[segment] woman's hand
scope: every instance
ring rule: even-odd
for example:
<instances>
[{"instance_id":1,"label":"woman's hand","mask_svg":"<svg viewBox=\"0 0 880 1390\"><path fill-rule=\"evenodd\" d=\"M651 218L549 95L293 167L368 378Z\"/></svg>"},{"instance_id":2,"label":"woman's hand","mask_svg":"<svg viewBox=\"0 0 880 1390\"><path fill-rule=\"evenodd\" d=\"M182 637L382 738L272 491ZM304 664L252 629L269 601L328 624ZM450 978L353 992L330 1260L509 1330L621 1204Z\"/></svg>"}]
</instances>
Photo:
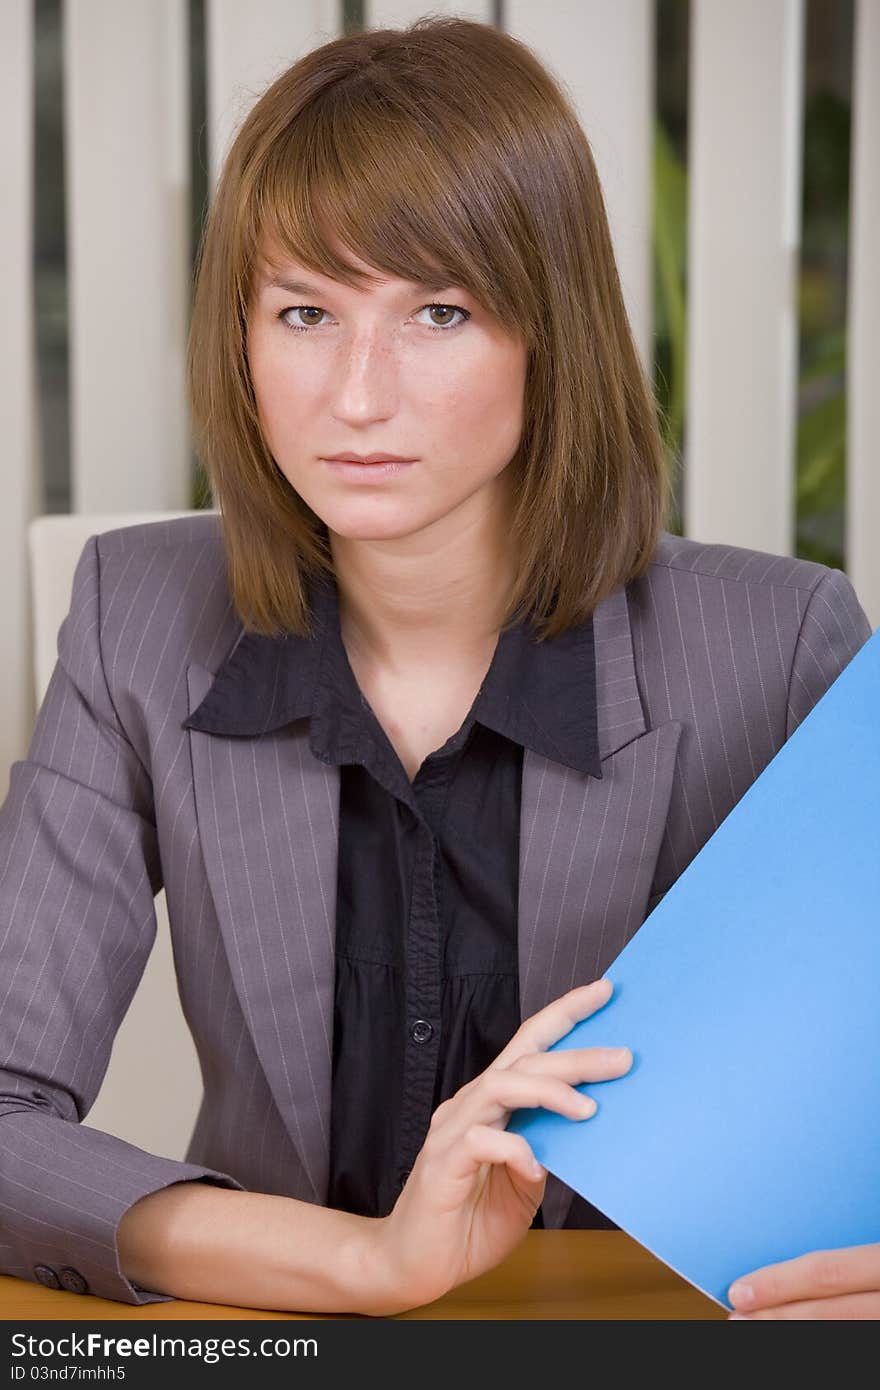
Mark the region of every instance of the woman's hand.
<instances>
[{"instance_id":1,"label":"woman's hand","mask_svg":"<svg viewBox=\"0 0 880 1390\"><path fill-rule=\"evenodd\" d=\"M810 1253L794 1259L765 1267L739 1279L730 1287L729 1297L736 1311L729 1316L758 1319L830 1319L835 1320L880 1319L880 1243Z\"/></svg>"},{"instance_id":2,"label":"woman's hand","mask_svg":"<svg viewBox=\"0 0 880 1390\"><path fill-rule=\"evenodd\" d=\"M543 1198L547 1172L538 1164L525 1137L505 1130L512 1110L527 1107L543 1107L577 1120L591 1118L596 1102L573 1089L580 1083L613 1079L627 1073L633 1061L627 1048L594 1048L545 1051L581 1021L609 1002L612 983L604 979L570 991L524 1022L493 1064L435 1110L424 1145L391 1213L376 1227L379 1278L388 1298L387 1313L420 1306L501 1263L525 1235Z\"/></svg>"}]
</instances>

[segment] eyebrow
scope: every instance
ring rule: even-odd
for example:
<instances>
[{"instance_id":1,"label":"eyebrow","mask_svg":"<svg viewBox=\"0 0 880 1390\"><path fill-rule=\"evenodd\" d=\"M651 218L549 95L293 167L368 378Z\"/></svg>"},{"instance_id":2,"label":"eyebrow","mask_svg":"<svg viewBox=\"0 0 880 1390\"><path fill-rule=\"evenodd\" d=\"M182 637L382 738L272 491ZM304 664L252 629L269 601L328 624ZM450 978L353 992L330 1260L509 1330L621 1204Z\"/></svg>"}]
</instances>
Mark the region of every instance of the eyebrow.
<instances>
[{"instance_id":1,"label":"eyebrow","mask_svg":"<svg viewBox=\"0 0 880 1390\"><path fill-rule=\"evenodd\" d=\"M301 294L319 296L323 293L314 286L303 282L282 277L274 277L263 282L262 289L280 289L292 294ZM416 280L407 283L412 285L414 289L423 291L438 292L449 289L456 288L451 282L436 280Z\"/></svg>"}]
</instances>

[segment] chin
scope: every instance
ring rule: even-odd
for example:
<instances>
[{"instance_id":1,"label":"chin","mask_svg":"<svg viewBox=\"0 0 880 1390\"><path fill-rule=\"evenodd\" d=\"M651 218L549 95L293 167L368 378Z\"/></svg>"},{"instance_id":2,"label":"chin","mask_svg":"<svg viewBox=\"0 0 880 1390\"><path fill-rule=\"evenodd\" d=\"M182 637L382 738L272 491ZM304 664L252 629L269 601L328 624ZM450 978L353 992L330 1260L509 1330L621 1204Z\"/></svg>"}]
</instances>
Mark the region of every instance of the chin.
<instances>
[{"instance_id":1,"label":"chin","mask_svg":"<svg viewBox=\"0 0 880 1390\"><path fill-rule=\"evenodd\" d=\"M329 534L352 541L383 541L400 540L424 530L423 525L401 523L397 524L361 524L335 525L328 521L327 525Z\"/></svg>"},{"instance_id":2,"label":"chin","mask_svg":"<svg viewBox=\"0 0 880 1390\"><path fill-rule=\"evenodd\" d=\"M429 526L436 518L429 516L416 516L399 512L389 512L384 515L377 509L371 515L367 509L348 510L327 508L318 513L331 534L349 540L375 541L384 540L398 540L417 533Z\"/></svg>"}]
</instances>

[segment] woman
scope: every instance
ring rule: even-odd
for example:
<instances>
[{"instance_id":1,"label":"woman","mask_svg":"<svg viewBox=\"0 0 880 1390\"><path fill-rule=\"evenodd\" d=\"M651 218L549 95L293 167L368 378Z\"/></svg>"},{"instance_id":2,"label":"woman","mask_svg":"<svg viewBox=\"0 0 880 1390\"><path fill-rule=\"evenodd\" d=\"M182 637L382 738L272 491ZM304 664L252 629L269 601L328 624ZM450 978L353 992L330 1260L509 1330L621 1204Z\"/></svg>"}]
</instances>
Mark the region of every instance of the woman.
<instances>
[{"instance_id":1,"label":"woman","mask_svg":"<svg viewBox=\"0 0 880 1390\"><path fill-rule=\"evenodd\" d=\"M531 1225L600 1225L602 1217L536 1165L526 1140L504 1129L512 1109L540 1105L583 1120L596 1110L580 1084L623 1078L632 1060L626 1049L546 1050L611 995L601 972L868 635L868 624L844 575L807 562L679 540L660 531L667 493L654 409L629 333L592 155L570 105L528 49L486 25L440 20L342 38L313 51L280 77L249 114L228 156L203 241L192 323L188 372L196 436L221 513L93 537L80 559L56 668L26 761L15 766L3 818L3 1269L136 1304L173 1296L272 1308L386 1314L424 1303L501 1261ZM87 1114L153 940L153 894L165 883L181 996L202 1064L206 1094L184 1164L77 1125ZM826 1294L809 1262L777 1276L775 1305ZM877 1248L838 1255L852 1288L877 1290Z\"/></svg>"}]
</instances>

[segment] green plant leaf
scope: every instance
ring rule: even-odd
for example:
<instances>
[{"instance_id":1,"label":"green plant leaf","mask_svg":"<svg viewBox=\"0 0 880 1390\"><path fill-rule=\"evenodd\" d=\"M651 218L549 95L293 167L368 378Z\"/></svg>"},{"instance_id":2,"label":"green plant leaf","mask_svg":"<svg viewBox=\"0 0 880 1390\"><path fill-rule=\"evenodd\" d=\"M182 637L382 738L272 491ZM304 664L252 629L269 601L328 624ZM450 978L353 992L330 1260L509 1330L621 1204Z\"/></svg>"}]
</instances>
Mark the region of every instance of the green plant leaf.
<instances>
[{"instance_id":1,"label":"green plant leaf","mask_svg":"<svg viewBox=\"0 0 880 1390\"><path fill-rule=\"evenodd\" d=\"M844 392L838 392L818 404L800 418L798 430L796 504L799 518L828 510L843 503L845 488L846 427L846 397Z\"/></svg>"},{"instance_id":2,"label":"green plant leaf","mask_svg":"<svg viewBox=\"0 0 880 1390\"><path fill-rule=\"evenodd\" d=\"M668 338L670 354L669 402L666 413L665 429L667 448L674 453L680 452L683 435L686 388L686 288L685 283L687 192L687 175L661 122L655 121L654 162L654 241L658 337Z\"/></svg>"}]
</instances>

